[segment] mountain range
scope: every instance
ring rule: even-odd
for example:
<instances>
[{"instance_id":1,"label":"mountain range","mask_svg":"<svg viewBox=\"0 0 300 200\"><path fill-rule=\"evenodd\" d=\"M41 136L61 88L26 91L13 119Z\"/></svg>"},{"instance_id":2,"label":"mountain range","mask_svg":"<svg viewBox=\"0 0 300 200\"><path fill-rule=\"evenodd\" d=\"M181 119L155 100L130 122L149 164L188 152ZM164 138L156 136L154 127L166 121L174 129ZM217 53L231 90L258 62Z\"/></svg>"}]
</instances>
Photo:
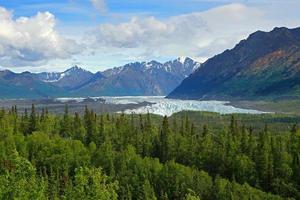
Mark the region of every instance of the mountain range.
<instances>
[{"instance_id":1,"label":"mountain range","mask_svg":"<svg viewBox=\"0 0 300 200\"><path fill-rule=\"evenodd\" d=\"M178 86L184 78L188 77L195 70L201 66L201 64L189 58L185 57L163 63L155 61L147 62L140 62L130 63L120 67L117 67L100 72L94 73L75 66L63 72L51 72L31 73L29 72L17 73L7 70L0 71L0 98L43 98L56 97L79 96L113 96L136 95L166 95Z\"/></svg>"},{"instance_id":2,"label":"mountain range","mask_svg":"<svg viewBox=\"0 0 300 200\"><path fill-rule=\"evenodd\" d=\"M53 72L31 73L29 72L17 73L7 70L0 71L0 98L46 98L50 97L87 96L163 95L169 94L167 98L196 99L208 99L221 100L244 99L296 98L300 98L300 28L289 29L284 27L276 28L269 32L257 31L253 33L246 39L239 42L234 48L225 50L224 52L208 59L205 63L201 64L189 58L180 58L168 62L162 63L155 61L130 63L123 66L93 73L76 66L73 67L63 72Z\"/></svg>"},{"instance_id":3,"label":"mountain range","mask_svg":"<svg viewBox=\"0 0 300 200\"><path fill-rule=\"evenodd\" d=\"M188 77L173 91L167 96L170 98L193 99L251 99L280 98L300 97L300 28L289 29L283 27L281 28L276 28L269 32L257 31L250 35L247 39L240 42L232 49L226 51L209 59L198 69Z\"/></svg>"}]
</instances>

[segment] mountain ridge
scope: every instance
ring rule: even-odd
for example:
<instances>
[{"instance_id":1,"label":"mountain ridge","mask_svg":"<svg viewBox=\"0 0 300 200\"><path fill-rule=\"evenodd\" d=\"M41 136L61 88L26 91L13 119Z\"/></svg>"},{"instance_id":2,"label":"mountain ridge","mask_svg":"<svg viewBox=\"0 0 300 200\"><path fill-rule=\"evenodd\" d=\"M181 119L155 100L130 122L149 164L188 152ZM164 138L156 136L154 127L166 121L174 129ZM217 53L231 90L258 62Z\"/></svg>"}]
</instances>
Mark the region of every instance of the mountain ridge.
<instances>
[{"instance_id":1,"label":"mountain ridge","mask_svg":"<svg viewBox=\"0 0 300 200\"><path fill-rule=\"evenodd\" d=\"M181 65L178 59L162 63L155 61L129 63L123 66L117 67L100 72L93 73L77 66L76 65L62 72L46 72L34 73L28 72L16 73L9 70L2 69L0 72L0 86L2 89L2 93L0 94L0 98L17 98L30 97L34 98L41 97L74 96L103 96L107 95L112 96L135 95L165 95L173 89L188 75L192 73L194 69L200 67L201 64L187 57ZM31 79L31 82L26 81L26 77ZM39 88L45 88L43 89L36 90L35 85ZM27 91L27 94L23 94L22 90ZM29 88L30 92L29 92L23 88ZM15 79L17 76L20 80ZM19 92L14 92L14 90Z\"/></svg>"},{"instance_id":2,"label":"mountain ridge","mask_svg":"<svg viewBox=\"0 0 300 200\"><path fill-rule=\"evenodd\" d=\"M77 92L81 94L90 95L94 93L111 96L114 96L115 94L122 95L158 95L166 95L178 85L188 75L192 73L195 68L200 67L200 63L197 62L189 58L186 58L184 63L179 63L178 59L162 63L156 61L144 62L137 62L129 63L123 66L119 67L112 68L102 72L103 77L98 78L92 83L88 84L76 91L73 91L74 95Z\"/></svg>"},{"instance_id":3,"label":"mountain ridge","mask_svg":"<svg viewBox=\"0 0 300 200\"><path fill-rule=\"evenodd\" d=\"M300 71L300 28L290 29L283 27L275 28L269 32L257 31L249 35L247 39L240 41L233 49L227 50L209 59L197 70L187 78L173 91L168 96L168 98L197 99L246 99L269 98L275 98L282 95L289 96L300 96L298 86Z\"/></svg>"}]
</instances>

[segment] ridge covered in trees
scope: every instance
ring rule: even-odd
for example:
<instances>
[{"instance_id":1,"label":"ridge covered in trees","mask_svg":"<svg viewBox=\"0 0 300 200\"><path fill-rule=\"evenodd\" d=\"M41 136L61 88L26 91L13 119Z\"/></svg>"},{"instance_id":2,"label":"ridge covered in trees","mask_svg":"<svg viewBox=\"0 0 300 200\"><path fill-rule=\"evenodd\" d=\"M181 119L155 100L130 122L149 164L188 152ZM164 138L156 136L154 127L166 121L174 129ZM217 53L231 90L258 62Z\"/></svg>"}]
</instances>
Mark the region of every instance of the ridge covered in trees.
<instances>
[{"instance_id":1,"label":"ridge covered in trees","mask_svg":"<svg viewBox=\"0 0 300 200\"><path fill-rule=\"evenodd\" d=\"M66 105L64 116L49 114L46 108L38 114L33 104L31 111L25 110L24 114L19 114L15 106L10 111L0 110L0 199L144 199L148 200L185 199L191 200L240 199L300 199L300 131L295 124L290 131L273 132L272 123L268 124L254 132L254 127L243 124L232 114L229 125L225 125L221 128L212 128L207 123L200 127L186 115L183 117L161 118L153 115L97 114L87 108L82 116L78 114L70 114Z\"/></svg>"}]
</instances>

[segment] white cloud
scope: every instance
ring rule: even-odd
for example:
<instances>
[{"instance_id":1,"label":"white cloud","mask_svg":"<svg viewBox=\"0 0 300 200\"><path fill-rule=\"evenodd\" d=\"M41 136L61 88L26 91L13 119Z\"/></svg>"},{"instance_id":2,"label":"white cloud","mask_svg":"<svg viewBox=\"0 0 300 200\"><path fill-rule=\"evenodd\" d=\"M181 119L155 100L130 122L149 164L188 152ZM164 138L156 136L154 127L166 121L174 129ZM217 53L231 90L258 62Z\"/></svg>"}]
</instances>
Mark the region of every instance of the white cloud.
<instances>
[{"instance_id":1,"label":"white cloud","mask_svg":"<svg viewBox=\"0 0 300 200\"><path fill-rule=\"evenodd\" d=\"M82 40L81 33L85 32L97 23L96 20L77 24L69 21L61 21L59 28L68 38L57 31L57 20L50 12L43 12L31 17L23 17L15 18L12 12L0 6L0 66L9 67L19 67L18 70L25 69L36 70L44 68L50 71L69 66L75 58L94 71L99 70L99 65L105 68L123 64L132 61L140 61L156 59L162 61L184 55L192 57L202 61L233 46L248 35L258 29L268 31L277 26L295 27L300 25L300 14L299 9L300 1L292 0L267 2L255 0L251 1L239 0L234 2L243 2L224 5L200 12L189 13L170 17L159 18L159 13L153 13L157 17L150 17L151 13L143 14L138 13L115 17L114 13L106 16L99 21L107 21L86 34L86 38ZM104 15L108 10L105 0L90 0L97 12ZM215 0L219 2L228 3L233 1L227 0ZM84 47L78 44L85 43ZM86 51L86 45L90 51Z\"/></svg>"},{"instance_id":2,"label":"white cloud","mask_svg":"<svg viewBox=\"0 0 300 200\"><path fill-rule=\"evenodd\" d=\"M238 3L218 7L202 12L197 12L176 16L161 20L154 17L143 18L135 17L129 21L117 24L102 24L89 35L90 43L96 48L100 48L114 49L114 53L119 52L125 52L129 49L134 50L138 53L141 58L148 59L161 56L175 56L186 55L203 60L234 46L238 42L249 34L257 30L269 30L278 25L282 25L278 21L273 21L270 17L266 19L266 14L263 9L257 7L253 7ZM283 25L289 25L284 23Z\"/></svg>"},{"instance_id":3,"label":"white cloud","mask_svg":"<svg viewBox=\"0 0 300 200\"><path fill-rule=\"evenodd\" d=\"M107 12L107 6L105 0L90 0L95 9L99 11L101 15L102 14L103 14Z\"/></svg>"},{"instance_id":4,"label":"white cloud","mask_svg":"<svg viewBox=\"0 0 300 200\"><path fill-rule=\"evenodd\" d=\"M2 7L0 7L0 65L7 67L32 66L38 66L46 63L52 59L64 59L69 58L74 54L81 52L81 46L74 41L61 36L55 29L56 21L55 17L49 12L38 13L34 16L30 17L20 17L16 19L13 18L13 13Z\"/></svg>"}]
</instances>

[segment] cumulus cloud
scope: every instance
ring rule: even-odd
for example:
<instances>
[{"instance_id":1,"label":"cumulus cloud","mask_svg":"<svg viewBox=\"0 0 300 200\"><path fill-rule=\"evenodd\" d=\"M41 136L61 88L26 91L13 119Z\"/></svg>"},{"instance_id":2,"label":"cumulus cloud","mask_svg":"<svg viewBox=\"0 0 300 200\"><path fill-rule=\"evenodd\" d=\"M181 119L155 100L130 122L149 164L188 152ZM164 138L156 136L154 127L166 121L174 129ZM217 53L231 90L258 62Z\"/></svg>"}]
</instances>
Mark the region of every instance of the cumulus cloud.
<instances>
[{"instance_id":1,"label":"cumulus cloud","mask_svg":"<svg viewBox=\"0 0 300 200\"><path fill-rule=\"evenodd\" d=\"M95 9L99 11L101 15L102 14L105 14L107 12L107 8L105 0L90 0Z\"/></svg>"},{"instance_id":2,"label":"cumulus cloud","mask_svg":"<svg viewBox=\"0 0 300 200\"><path fill-rule=\"evenodd\" d=\"M52 59L64 59L69 58L73 55L78 53L81 51L80 46L74 41L61 36L55 29L56 21L55 17L50 12L40 12L31 17L21 17L14 19L12 12L0 6L0 65L7 67L32 66L38 66L46 63Z\"/></svg>"},{"instance_id":3,"label":"cumulus cloud","mask_svg":"<svg viewBox=\"0 0 300 200\"><path fill-rule=\"evenodd\" d=\"M231 48L239 41L244 38L249 34L259 29L264 30L268 30L277 24L265 18L265 14L260 8L248 6L239 3L235 3L218 7L202 12L197 12L176 16L161 20L154 17L143 18L135 17L126 22L115 24L102 24L89 35L90 43L94 44L95 48L100 47L114 48L114 51L119 50L121 53L125 49L135 49L140 55L146 59L150 59L159 55L168 56L173 56L186 55L201 59L205 59L223 51L227 48Z\"/></svg>"}]
</instances>

